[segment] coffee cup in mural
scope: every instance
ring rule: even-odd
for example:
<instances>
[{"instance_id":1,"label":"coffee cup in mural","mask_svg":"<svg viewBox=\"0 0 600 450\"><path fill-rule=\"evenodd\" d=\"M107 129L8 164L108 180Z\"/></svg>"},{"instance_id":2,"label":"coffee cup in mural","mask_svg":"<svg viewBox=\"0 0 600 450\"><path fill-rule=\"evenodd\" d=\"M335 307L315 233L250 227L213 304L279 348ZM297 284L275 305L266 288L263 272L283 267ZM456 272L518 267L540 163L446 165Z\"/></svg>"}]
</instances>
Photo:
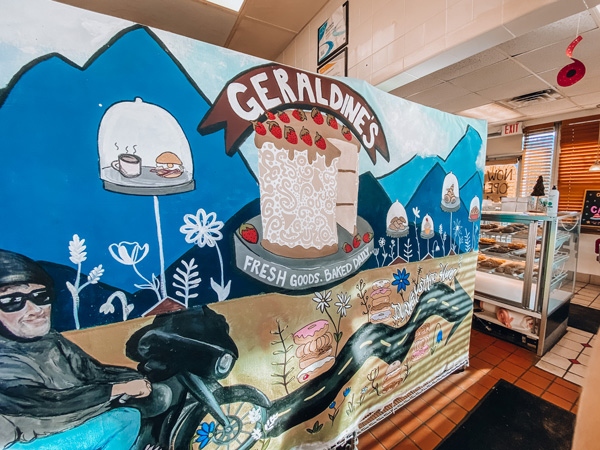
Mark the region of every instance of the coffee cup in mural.
<instances>
[{"instance_id":1,"label":"coffee cup in mural","mask_svg":"<svg viewBox=\"0 0 600 450\"><path fill-rule=\"evenodd\" d=\"M124 177L129 178L134 178L140 176L142 166L140 157L133 154L129 154L121 154L118 156L118 160L112 162L111 165L114 169L121 173Z\"/></svg>"}]
</instances>

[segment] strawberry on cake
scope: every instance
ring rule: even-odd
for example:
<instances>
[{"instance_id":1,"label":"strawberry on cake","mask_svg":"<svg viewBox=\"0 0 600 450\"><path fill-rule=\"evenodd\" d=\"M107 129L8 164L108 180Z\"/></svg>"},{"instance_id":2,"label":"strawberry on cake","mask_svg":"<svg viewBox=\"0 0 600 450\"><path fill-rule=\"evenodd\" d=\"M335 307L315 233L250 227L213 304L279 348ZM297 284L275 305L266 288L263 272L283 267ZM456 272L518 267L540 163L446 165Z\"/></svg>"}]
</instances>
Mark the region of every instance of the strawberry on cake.
<instances>
[{"instance_id":1,"label":"strawberry on cake","mask_svg":"<svg viewBox=\"0 0 600 450\"><path fill-rule=\"evenodd\" d=\"M259 151L259 181L261 202L261 217L263 232L261 245L274 254L296 258L317 258L338 252L338 224L354 235L356 231L358 186L358 153L361 145L356 137L334 117L314 109L310 112L299 109L287 110L276 113L268 112L265 122L253 122L255 133L255 144Z\"/></svg>"}]
</instances>

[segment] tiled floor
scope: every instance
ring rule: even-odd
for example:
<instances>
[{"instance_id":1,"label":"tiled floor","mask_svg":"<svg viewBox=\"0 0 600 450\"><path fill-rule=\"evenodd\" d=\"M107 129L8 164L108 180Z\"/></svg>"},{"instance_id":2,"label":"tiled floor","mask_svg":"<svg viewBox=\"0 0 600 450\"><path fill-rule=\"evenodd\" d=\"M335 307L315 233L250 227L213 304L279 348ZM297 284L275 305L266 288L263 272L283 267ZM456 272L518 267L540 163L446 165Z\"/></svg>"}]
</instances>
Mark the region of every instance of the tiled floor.
<instances>
[{"instance_id":1,"label":"tiled floor","mask_svg":"<svg viewBox=\"0 0 600 450\"><path fill-rule=\"evenodd\" d=\"M575 289L575 295L571 301L574 305L575 304L596 309L600 309L600 286L593 284L588 284L581 282L576 282Z\"/></svg>"},{"instance_id":2,"label":"tiled floor","mask_svg":"<svg viewBox=\"0 0 600 450\"><path fill-rule=\"evenodd\" d=\"M385 419L364 433L359 438L358 450L399 450L412 449L433 450L454 428L500 378L504 379L563 408L576 413L581 388L577 385L535 366L539 359L531 352L512 344L473 330L471 334L470 359L470 367L461 373L451 375L408 404L397 413Z\"/></svg>"},{"instance_id":3,"label":"tiled floor","mask_svg":"<svg viewBox=\"0 0 600 450\"><path fill-rule=\"evenodd\" d=\"M591 333L569 327L565 336L547 353L546 353L536 365L537 367L576 384L582 386L591 354L591 348L597 340L596 336Z\"/></svg>"}]
</instances>

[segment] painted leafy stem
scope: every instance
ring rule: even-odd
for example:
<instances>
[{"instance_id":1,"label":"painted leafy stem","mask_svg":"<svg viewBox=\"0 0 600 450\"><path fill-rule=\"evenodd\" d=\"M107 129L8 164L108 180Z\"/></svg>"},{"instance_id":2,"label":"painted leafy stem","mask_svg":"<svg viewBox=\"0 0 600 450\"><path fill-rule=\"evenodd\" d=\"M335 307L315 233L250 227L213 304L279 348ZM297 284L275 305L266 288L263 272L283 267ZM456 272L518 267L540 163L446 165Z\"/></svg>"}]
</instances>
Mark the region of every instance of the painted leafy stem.
<instances>
[{"instance_id":1,"label":"painted leafy stem","mask_svg":"<svg viewBox=\"0 0 600 450\"><path fill-rule=\"evenodd\" d=\"M217 250L220 266L221 278L221 282L217 283L212 277L210 278L211 286L217 295L218 301L222 301L228 298L230 292L231 280L225 283L222 255L219 248L218 241L222 240L223 236L220 230L224 227L224 223L217 220L216 213L212 212L207 214L205 210L201 208L194 214L186 214L184 217L184 224L180 228L180 232L184 234L186 242L190 244L194 244L201 248L206 246L213 247Z\"/></svg>"}]
</instances>

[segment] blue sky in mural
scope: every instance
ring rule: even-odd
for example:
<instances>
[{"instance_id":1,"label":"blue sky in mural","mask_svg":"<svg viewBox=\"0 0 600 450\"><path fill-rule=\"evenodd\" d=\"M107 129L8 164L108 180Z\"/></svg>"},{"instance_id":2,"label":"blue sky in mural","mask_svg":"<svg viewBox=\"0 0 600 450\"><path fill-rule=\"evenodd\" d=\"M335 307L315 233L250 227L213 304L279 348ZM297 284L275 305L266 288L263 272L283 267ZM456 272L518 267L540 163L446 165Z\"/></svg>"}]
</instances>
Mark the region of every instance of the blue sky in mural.
<instances>
[{"instance_id":1,"label":"blue sky in mural","mask_svg":"<svg viewBox=\"0 0 600 450\"><path fill-rule=\"evenodd\" d=\"M216 212L219 220L226 220L258 195L258 187L239 156L230 157L225 154L222 131L203 138L195 129L208 108L207 103L168 55L144 29L138 29L123 36L83 71L56 57L41 62L25 73L13 87L0 110L0 146L3 150L3 163L8 169L0 180L0 191L11 194L3 197L4 218L0 235L0 248L18 251L36 259L70 265L68 245L74 233L86 240L88 257L84 271L102 263L105 269L104 282L134 291L132 273L115 262L108 252L108 245L122 241L149 243L150 254L139 266L142 273L160 273L153 198L105 192L99 177L98 158L98 128L103 114L113 103L133 100L137 97L166 109L177 119L191 146L194 162L196 189L188 193L160 197L160 204L166 265L190 248L179 231L185 214L196 212L198 208Z\"/></svg>"},{"instance_id":2,"label":"blue sky in mural","mask_svg":"<svg viewBox=\"0 0 600 450\"><path fill-rule=\"evenodd\" d=\"M150 245L149 255L137 266L143 274L159 274L160 269L153 198L113 193L103 189L98 166L98 130L102 117L112 104L139 98L165 109L178 121L192 149L196 190L187 193L159 197L166 267L174 264L191 247L179 231L185 214L194 214L200 208L217 213L217 219L224 222L259 195L257 183L238 154L228 158L225 153L223 131L204 136L197 133L197 126L209 107L203 96L205 86L215 95L215 86L226 81L212 76L221 67L210 62L215 59L231 59L223 70L228 73L263 61L183 38L168 38L168 51L174 55L180 55L189 62L189 51L209 56L193 65L195 73L202 67L210 73L199 83L201 93L149 31L135 27L118 38L83 70L65 58L51 57L35 64L13 85L0 109L0 147L4 149L4 165L11 168L0 180L0 190L11 193L3 200L9 219L3 223L0 235L0 248L17 251L33 258L71 266L68 245L74 234L86 240L88 258L83 267L84 275L101 263L105 271L102 282L133 292L139 279L110 256L108 246L124 241ZM470 184L463 200L466 209L477 187L472 178L481 167L475 163L484 151L480 134L483 122L453 116L392 97L358 80L346 80L363 94L380 114L393 160L372 171L391 199L422 208L433 198L440 197L444 174L453 171L458 176L460 185ZM417 143L415 136L433 123L427 140ZM472 164L465 164L449 152L456 147L462 159L467 153ZM444 217L439 206L431 211L435 221ZM406 126L403 118L411 116L418 128ZM402 125L396 129L391 124L395 119ZM251 145L256 155L254 144L249 138L245 145ZM386 111L396 111L390 115L381 114ZM203 45L208 52L199 51Z\"/></svg>"}]
</instances>

